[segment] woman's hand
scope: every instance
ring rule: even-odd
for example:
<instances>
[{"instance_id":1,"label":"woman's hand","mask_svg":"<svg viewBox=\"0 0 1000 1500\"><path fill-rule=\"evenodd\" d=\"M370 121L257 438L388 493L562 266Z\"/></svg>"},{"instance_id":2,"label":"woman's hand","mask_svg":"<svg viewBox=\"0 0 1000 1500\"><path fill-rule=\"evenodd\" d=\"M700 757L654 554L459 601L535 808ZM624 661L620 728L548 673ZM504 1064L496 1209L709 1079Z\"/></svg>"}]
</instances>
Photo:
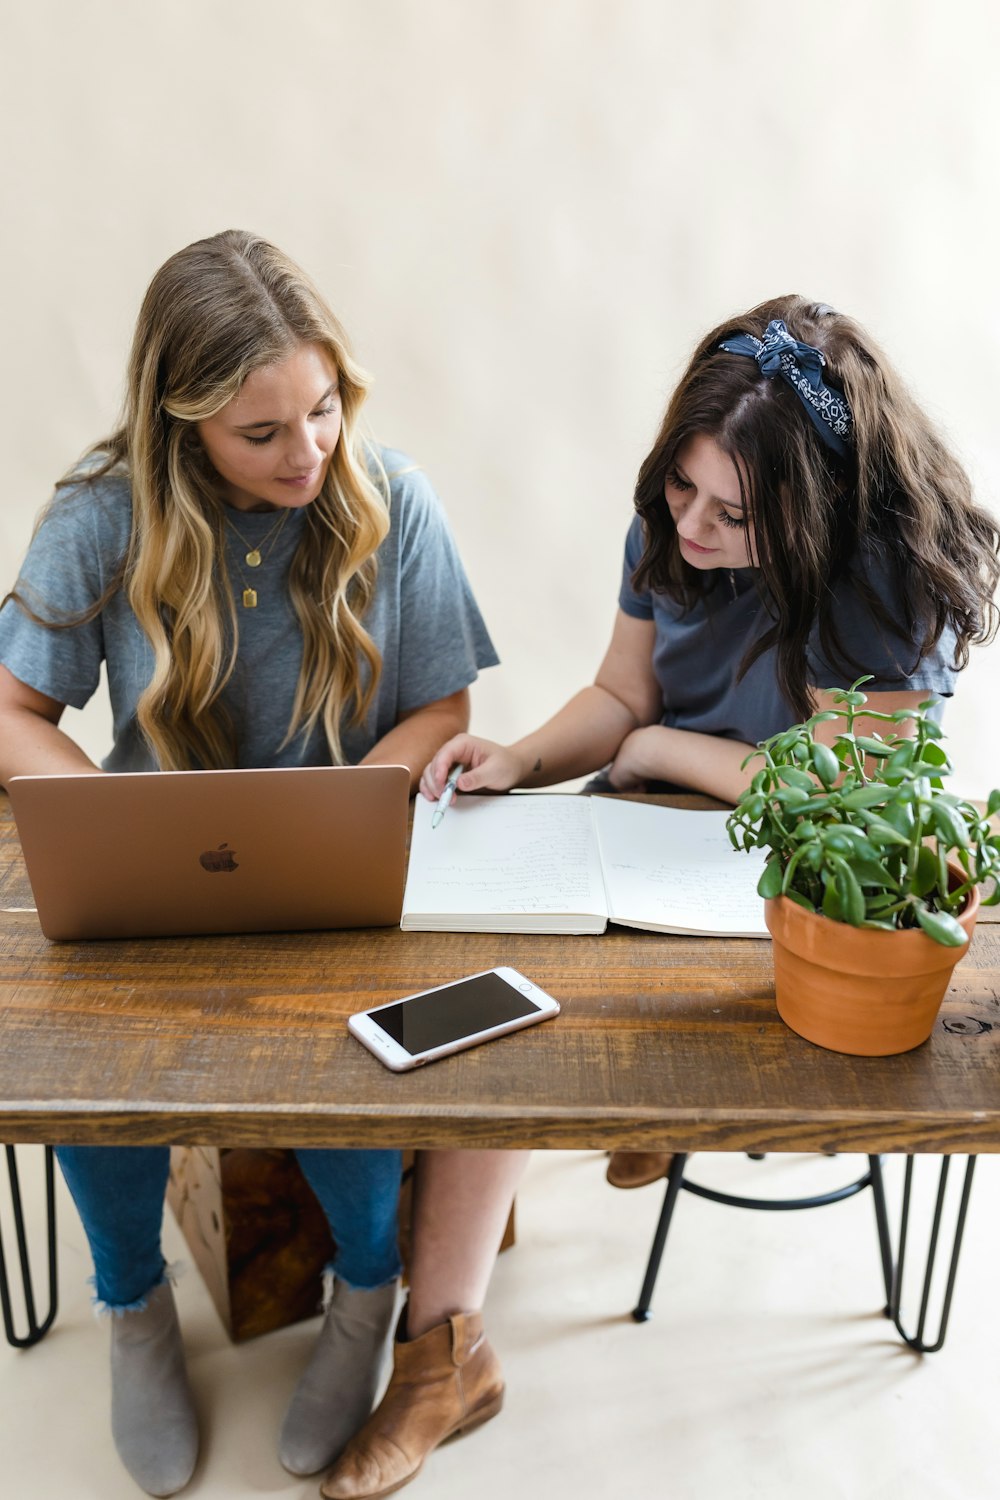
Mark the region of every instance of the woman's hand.
<instances>
[{"instance_id":1,"label":"woman's hand","mask_svg":"<svg viewBox=\"0 0 1000 1500\"><path fill-rule=\"evenodd\" d=\"M513 749L481 738L460 734L449 740L426 766L420 781L420 792L428 801L437 801L443 792L448 776L456 765L461 764L466 768L457 783L457 791L469 793L481 790L506 791L521 783L530 769Z\"/></svg>"}]
</instances>

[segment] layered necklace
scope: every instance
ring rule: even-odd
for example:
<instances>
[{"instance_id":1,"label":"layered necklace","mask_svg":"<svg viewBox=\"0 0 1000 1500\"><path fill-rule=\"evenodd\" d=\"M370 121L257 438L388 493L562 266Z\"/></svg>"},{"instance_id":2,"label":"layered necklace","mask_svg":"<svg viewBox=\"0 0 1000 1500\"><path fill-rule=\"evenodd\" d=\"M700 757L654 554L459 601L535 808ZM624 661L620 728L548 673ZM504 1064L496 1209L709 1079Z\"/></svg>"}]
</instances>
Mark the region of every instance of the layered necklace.
<instances>
[{"instance_id":1,"label":"layered necklace","mask_svg":"<svg viewBox=\"0 0 1000 1500\"><path fill-rule=\"evenodd\" d=\"M246 549L244 560L246 566L252 569L260 568L272 551L291 512L285 509L279 518L256 546L245 538L227 514L226 522ZM257 608L258 603L258 591L251 587L241 567L237 564L244 587L242 594L242 604L245 609Z\"/></svg>"}]
</instances>

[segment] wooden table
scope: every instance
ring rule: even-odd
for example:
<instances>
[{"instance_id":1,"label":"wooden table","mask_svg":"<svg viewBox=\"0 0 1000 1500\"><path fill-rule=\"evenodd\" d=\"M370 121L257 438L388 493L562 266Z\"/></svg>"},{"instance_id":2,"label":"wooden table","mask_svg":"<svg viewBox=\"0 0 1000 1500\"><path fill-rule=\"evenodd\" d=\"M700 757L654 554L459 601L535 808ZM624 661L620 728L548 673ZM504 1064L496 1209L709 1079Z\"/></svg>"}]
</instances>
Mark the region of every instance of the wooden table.
<instances>
[{"instance_id":1,"label":"wooden table","mask_svg":"<svg viewBox=\"0 0 1000 1500\"><path fill-rule=\"evenodd\" d=\"M982 922L927 1044L904 1056L866 1060L823 1051L788 1031L774 1009L770 946L766 941L675 937L614 928L600 936L512 936L403 933L396 929L54 944L41 936L34 913L10 910L33 905L6 797L0 797L0 1140L23 1142L319 1146L634 1147L678 1150L967 1152L1000 1151L1000 925ZM501 963L520 969L561 1001L560 1018L409 1074L393 1075L349 1035L344 1021L352 1011Z\"/></svg>"},{"instance_id":2,"label":"wooden table","mask_svg":"<svg viewBox=\"0 0 1000 1500\"><path fill-rule=\"evenodd\" d=\"M824 1051L789 1032L775 1011L770 948L767 941L676 937L619 929L589 937L405 934L396 929L62 944L42 938L34 914L11 909L33 905L5 796L0 816L0 1142L317 1146L644 1148L692 1151L968 1153L1000 1151L1000 924L981 923L968 957L960 964L930 1042L908 1054L886 1059L855 1058ZM556 1020L408 1074L393 1075L347 1034L349 1013L497 964L514 965L559 999L564 1011Z\"/></svg>"}]
</instances>

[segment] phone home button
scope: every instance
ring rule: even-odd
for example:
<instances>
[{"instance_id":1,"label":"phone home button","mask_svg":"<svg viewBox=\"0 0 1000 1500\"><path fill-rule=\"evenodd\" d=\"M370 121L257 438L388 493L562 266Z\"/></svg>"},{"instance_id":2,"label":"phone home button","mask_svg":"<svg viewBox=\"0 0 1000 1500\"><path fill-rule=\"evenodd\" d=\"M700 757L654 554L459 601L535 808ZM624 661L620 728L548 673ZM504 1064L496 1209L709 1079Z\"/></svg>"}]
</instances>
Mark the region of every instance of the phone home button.
<instances>
[{"instance_id":1,"label":"phone home button","mask_svg":"<svg viewBox=\"0 0 1000 1500\"><path fill-rule=\"evenodd\" d=\"M531 983L521 983L518 987L519 991L525 994L530 994L534 987Z\"/></svg>"}]
</instances>

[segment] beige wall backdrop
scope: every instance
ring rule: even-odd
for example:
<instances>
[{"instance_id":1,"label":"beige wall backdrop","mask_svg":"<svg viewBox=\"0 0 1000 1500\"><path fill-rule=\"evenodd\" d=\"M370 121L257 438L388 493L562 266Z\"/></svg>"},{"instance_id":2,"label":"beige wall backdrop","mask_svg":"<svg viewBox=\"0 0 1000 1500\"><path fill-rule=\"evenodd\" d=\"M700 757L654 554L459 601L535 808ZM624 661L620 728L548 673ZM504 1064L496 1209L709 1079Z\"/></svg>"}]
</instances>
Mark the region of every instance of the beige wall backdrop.
<instances>
[{"instance_id":1,"label":"beige wall backdrop","mask_svg":"<svg viewBox=\"0 0 1000 1500\"><path fill-rule=\"evenodd\" d=\"M231 225L259 230L295 256L323 286L377 382L369 411L376 434L419 459L442 496L504 663L475 688L476 727L502 739L526 730L593 674L611 628L633 480L667 394L698 335L724 315L773 294L796 289L849 310L873 329L965 459L986 502L1000 494L1000 450L995 419L1000 323L996 292L998 145L993 86L1000 31L994 0L842 0L833 9L799 0L421 0L171 0L171 4L0 3L8 75L0 94L4 174L2 400L8 461L0 528L0 584L9 585L52 480L115 419L129 331L154 268L183 243ZM995 651L979 651L947 718L961 790L980 795L1000 778ZM96 755L108 747L108 711L98 703L66 723Z\"/></svg>"}]
</instances>

